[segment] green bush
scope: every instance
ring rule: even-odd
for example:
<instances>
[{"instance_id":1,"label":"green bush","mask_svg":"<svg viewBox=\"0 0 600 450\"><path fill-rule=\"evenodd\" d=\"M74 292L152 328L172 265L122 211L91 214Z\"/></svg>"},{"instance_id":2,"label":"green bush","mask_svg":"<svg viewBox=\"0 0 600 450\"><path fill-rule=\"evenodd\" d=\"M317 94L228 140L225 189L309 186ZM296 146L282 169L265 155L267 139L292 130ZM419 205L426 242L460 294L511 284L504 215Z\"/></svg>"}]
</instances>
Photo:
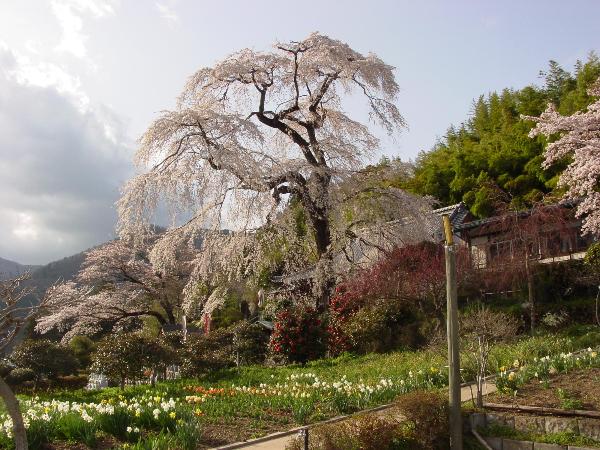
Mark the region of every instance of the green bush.
<instances>
[{"instance_id":1,"label":"green bush","mask_svg":"<svg viewBox=\"0 0 600 450\"><path fill-rule=\"evenodd\" d=\"M205 335L193 335L189 336L183 348L179 353L180 357L181 371L186 376L197 376L209 372L234 366L235 364L235 352L233 344L233 333L228 329L216 329Z\"/></svg>"},{"instance_id":2,"label":"green bush","mask_svg":"<svg viewBox=\"0 0 600 450\"><path fill-rule=\"evenodd\" d=\"M96 343L87 336L79 335L72 338L69 342L69 346L78 360L81 368L88 368L91 364L91 357L96 348Z\"/></svg>"},{"instance_id":3,"label":"green bush","mask_svg":"<svg viewBox=\"0 0 600 450\"><path fill-rule=\"evenodd\" d=\"M70 348L48 340L27 340L17 346L10 357L11 362L18 368L24 368L32 370L35 375L34 381L36 387L43 378L46 377L51 380L55 380L59 375L69 375L75 373L79 364L75 356Z\"/></svg>"},{"instance_id":4,"label":"green bush","mask_svg":"<svg viewBox=\"0 0 600 450\"><path fill-rule=\"evenodd\" d=\"M423 340L419 334L419 325L413 311L404 303L394 300L380 299L356 312L343 326L343 330L350 340L351 350L359 353L382 352L399 349L415 348Z\"/></svg>"},{"instance_id":5,"label":"green bush","mask_svg":"<svg viewBox=\"0 0 600 450\"><path fill-rule=\"evenodd\" d=\"M586 266L596 273L600 273L600 242L596 242L591 245L588 249L584 258L584 262Z\"/></svg>"},{"instance_id":6,"label":"green bush","mask_svg":"<svg viewBox=\"0 0 600 450\"><path fill-rule=\"evenodd\" d=\"M364 414L352 419L329 425L319 426L309 429L309 449L314 450L416 450L421 448L411 436L411 432L399 421L386 417L382 417L372 414ZM298 437L285 448L289 450L303 450L303 438Z\"/></svg>"},{"instance_id":7,"label":"green bush","mask_svg":"<svg viewBox=\"0 0 600 450\"><path fill-rule=\"evenodd\" d=\"M29 368L14 368L6 377L6 382L12 386L16 386L21 385L26 382L31 382L35 380L36 376L35 372Z\"/></svg>"},{"instance_id":8,"label":"green bush","mask_svg":"<svg viewBox=\"0 0 600 450\"><path fill-rule=\"evenodd\" d=\"M448 419L448 401L447 397L438 391L418 391L406 394L398 398L399 407L406 419L411 425L412 432L412 437L418 444L420 448L429 449L442 450L448 448L449 438L448 432L449 428Z\"/></svg>"},{"instance_id":9,"label":"green bush","mask_svg":"<svg viewBox=\"0 0 600 450\"><path fill-rule=\"evenodd\" d=\"M150 375L147 371L153 371L162 370L175 359L175 351L157 339L144 336L138 333L117 333L108 336L100 342L92 358L92 370L104 374L110 378L119 382L122 389L126 380L140 380Z\"/></svg>"},{"instance_id":10,"label":"green bush","mask_svg":"<svg viewBox=\"0 0 600 450\"><path fill-rule=\"evenodd\" d=\"M71 390L79 389L83 388L87 385L88 381L88 375L66 375L66 376L58 376L53 384L53 388L59 388Z\"/></svg>"},{"instance_id":11,"label":"green bush","mask_svg":"<svg viewBox=\"0 0 600 450\"><path fill-rule=\"evenodd\" d=\"M266 357L268 349L269 334L264 327L257 323L251 323L247 321L241 321L229 328L232 334L232 343L235 354L236 362L239 365L262 364Z\"/></svg>"}]
</instances>

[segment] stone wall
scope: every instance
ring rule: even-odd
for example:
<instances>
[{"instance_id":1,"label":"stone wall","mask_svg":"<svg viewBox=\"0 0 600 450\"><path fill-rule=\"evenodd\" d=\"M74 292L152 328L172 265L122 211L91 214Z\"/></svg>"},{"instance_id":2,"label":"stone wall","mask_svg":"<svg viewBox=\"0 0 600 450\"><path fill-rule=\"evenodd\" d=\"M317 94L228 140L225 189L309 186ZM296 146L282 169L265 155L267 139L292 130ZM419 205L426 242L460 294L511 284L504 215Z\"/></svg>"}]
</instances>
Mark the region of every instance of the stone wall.
<instances>
[{"instance_id":1,"label":"stone wall","mask_svg":"<svg viewBox=\"0 0 600 450\"><path fill-rule=\"evenodd\" d=\"M475 413L470 416L469 425L475 429L493 425L503 425L519 431L539 434L569 432L577 433L582 436L600 441L600 419L573 417L562 417L527 415L517 415L510 413L493 412L495 413ZM582 450L582 447L538 443L501 438L495 438L483 437L494 450Z\"/></svg>"}]
</instances>

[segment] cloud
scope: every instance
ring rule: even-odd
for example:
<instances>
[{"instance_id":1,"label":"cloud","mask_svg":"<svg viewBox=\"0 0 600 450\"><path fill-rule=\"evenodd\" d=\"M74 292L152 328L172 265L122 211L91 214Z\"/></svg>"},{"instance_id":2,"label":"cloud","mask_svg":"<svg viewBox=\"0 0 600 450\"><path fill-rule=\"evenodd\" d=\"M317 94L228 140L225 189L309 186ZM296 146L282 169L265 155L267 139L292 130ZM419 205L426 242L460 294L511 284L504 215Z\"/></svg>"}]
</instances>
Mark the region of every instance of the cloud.
<instances>
[{"instance_id":1,"label":"cloud","mask_svg":"<svg viewBox=\"0 0 600 450\"><path fill-rule=\"evenodd\" d=\"M87 55L85 43L87 37L83 30L83 18L89 16L96 18L101 18L114 14L116 4L115 0L52 0L51 5L52 11L58 21L62 31L61 41L56 47L56 51L69 53L78 58L85 59Z\"/></svg>"},{"instance_id":2,"label":"cloud","mask_svg":"<svg viewBox=\"0 0 600 450\"><path fill-rule=\"evenodd\" d=\"M4 68L5 76L12 78L20 84L43 87L54 87L59 93L68 95L71 99L75 101L79 109L83 111L89 107L90 100L81 87L81 81L78 77L71 74L62 67L51 62L43 61L34 62L27 56L23 54L10 53L7 47L0 44L0 51L9 52L14 59L14 64Z\"/></svg>"},{"instance_id":3,"label":"cloud","mask_svg":"<svg viewBox=\"0 0 600 450\"><path fill-rule=\"evenodd\" d=\"M119 195L120 187L130 174L131 144L126 137L124 124L116 114L107 108L98 106L82 108L78 101L78 87L71 89L64 88L75 81L65 72L57 76L60 69L42 65L33 70L20 66L21 58L0 45L0 128L0 256L24 263L43 263L72 254L113 237L116 215L113 205Z\"/></svg>"},{"instance_id":4,"label":"cloud","mask_svg":"<svg viewBox=\"0 0 600 450\"><path fill-rule=\"evenodd\" d=\"M161 17L167 21L171 25L175 25L179 20L178 16L171 5L156 1L155 6L159 13Z\"/></svg>"}]
</instances>

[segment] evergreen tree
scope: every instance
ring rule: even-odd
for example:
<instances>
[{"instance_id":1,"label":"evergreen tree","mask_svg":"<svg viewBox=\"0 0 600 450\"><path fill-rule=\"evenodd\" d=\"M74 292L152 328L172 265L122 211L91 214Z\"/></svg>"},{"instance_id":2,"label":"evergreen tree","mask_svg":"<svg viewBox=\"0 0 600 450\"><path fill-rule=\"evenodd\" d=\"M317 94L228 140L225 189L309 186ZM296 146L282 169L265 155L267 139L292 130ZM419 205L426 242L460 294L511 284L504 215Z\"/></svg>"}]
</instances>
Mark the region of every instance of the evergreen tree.
<instances>
[{"instance_id":1,"label":"evergreen tree","mask_svg":"<svg viewBox=\"0 0 600 450\"><path fill-rule=\"evenodd\" d=\"M550 102L554 103L562 114L568 114L585 109L593 100L587 92L592 83L600 76L600 58L593 52L588 55L587 61L576 64L574 74L570 74L555 61L550 61L548 70L540 72L544 80L544 86L528 86L520 90L507 89L480 96L474 101L470 116L466 122L457 127L450 127L442 140L436 143L431 151L420 153L415 163L414 175L401 186L416 193L434 196L444 205L464 201L475 216L484 217L494 214L494 204L499 193L511 200L512 206L518 209L528 208L543 196L556 190L557 180L566 164L558 165L542 170L543 152L546 137L533 140L527 136L533 125L531 121L521 119L522 115L539 116Z\"/></svg>"}]
</instances>

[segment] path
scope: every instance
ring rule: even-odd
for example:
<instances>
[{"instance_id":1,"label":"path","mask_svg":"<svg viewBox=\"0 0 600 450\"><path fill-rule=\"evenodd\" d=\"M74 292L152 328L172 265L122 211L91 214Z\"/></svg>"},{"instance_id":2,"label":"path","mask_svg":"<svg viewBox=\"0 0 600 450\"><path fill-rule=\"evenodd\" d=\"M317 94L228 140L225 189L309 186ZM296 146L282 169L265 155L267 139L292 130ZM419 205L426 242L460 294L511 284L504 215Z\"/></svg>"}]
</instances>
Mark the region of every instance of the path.
<instances>
[{"instance_id":1,"label":"path","mask_svg":"<svg viewBox=\"0 0 600 450\"><path fill-rule=\"evenodd\" d=\"M236 448L252 450L284 450L289 443L297 436L297 432L292 433L275 439L268 440L261 442L256 442L266 438L267 437L261 438L253 442L235 444L217 448L220 449L232 450ZM473 390L473 396L476 392L476 388L475 383L461 387L461 401L463 402L472 401L471 386ZM484 395L493 393L497 390L493 383L486 381L483 391ZM386 411L382 411L377 414L384 414Z\"/></svg>"}]
</instances>

